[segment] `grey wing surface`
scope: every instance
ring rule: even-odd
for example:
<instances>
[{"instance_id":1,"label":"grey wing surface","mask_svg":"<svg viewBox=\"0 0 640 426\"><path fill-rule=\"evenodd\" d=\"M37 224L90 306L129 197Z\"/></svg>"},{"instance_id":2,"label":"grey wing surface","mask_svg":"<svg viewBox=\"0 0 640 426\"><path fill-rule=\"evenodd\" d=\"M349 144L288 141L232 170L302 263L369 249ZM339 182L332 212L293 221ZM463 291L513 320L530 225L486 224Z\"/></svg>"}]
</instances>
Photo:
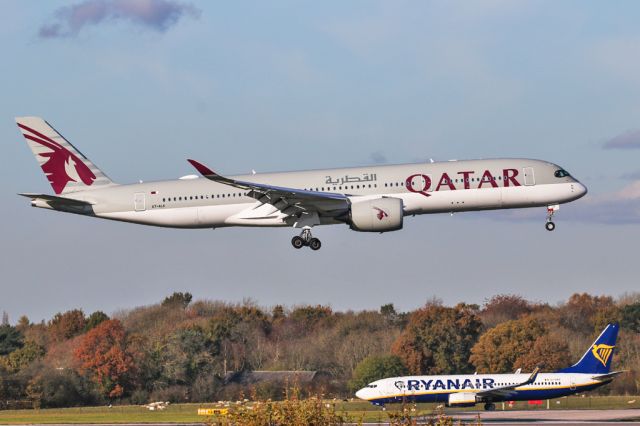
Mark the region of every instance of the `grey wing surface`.
<instances>
[{"instance_id":1,"label":"grey wing surface","mask_svg":"<svg viewBox=\"0 0 640 426\"><path fill-rule=\"evenodd\" d=\"M311 191L299 189L238 180L222 176L196 160L188 160L203 177L218 183L224 184L248 191L246 195L255 199L263 204L269 204L289 216L293 216L303 214L316 213L320 216L337 218L344 217L348 212L350 203L347 195L332 193Z\"/></svg>"},{"instance_id":2,"label":"grey wing surface","mask_svg":"<svg viewBox=\"0 0 640 426\"><path fill-rule=\"evenodd\" d=\"M495 388L478 392L476 395L480 398L485 399L489 399L493 397L508 398L516 393L516 388L521 386L525 386L534 382L536 379L539 372L539 368L536 368L529 377L526 381L512 385Z\"/></svg>"}]
</instances>

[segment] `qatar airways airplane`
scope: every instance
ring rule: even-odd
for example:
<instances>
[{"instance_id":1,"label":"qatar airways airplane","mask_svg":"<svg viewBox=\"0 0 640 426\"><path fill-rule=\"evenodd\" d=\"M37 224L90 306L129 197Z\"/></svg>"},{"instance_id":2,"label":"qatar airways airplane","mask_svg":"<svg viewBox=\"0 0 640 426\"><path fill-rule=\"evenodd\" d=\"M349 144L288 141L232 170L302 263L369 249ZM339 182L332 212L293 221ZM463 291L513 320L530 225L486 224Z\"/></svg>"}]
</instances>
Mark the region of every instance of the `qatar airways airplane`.
<instances>
[{"instance_id":1,"label":"qatar airways airplane","mask_svg":"<svg viewBox=\"0 0 640 426\"><path fill-rule=\"evenodd\" d=\"M439 402L451 406L472 406L483 402L485 410L495 410L495 402L550 399L592 390L609 383L622 371L610 372L613 354L619 327L617 323L608 325L578 362L572 366L552 373L540 373L537 368L530 374L521 374L519 370L512 374L486 374L435 376L419 376L387 378L375 381L356 392L356 396L377 405L406 401L419 402Z\"/></svg>"},{"instance_id":2,"label":"qatar airways airplane","mask_svg":"<svg viewBox=\"0 0 640 426\"><path fill-rule=\"evenodd\" d=\"M545 207L547 211L546 230L555 230L552 217L562 203L574 201L587 193L586 187L559 166L545 161L526 159L496 159L389 165L244 175L228 177L221 176L195 160L188 160L202 176L190 175L178 179L130 184L116 184L44 120L37 117L15 118L19 128L54 190L55 195L28 193L19 194L31 199L32 206L119 221L173 228L212 228L236 226L289 227L301 229L301 235L293 237L291 243L297 249L307 246L314 250L321 248L320 240L311 236L311 228L318 225L346 224L353 230L363 232L388 232L402 229L404 217L422 214L533 207Z\"/></svg>"}]
</instances>

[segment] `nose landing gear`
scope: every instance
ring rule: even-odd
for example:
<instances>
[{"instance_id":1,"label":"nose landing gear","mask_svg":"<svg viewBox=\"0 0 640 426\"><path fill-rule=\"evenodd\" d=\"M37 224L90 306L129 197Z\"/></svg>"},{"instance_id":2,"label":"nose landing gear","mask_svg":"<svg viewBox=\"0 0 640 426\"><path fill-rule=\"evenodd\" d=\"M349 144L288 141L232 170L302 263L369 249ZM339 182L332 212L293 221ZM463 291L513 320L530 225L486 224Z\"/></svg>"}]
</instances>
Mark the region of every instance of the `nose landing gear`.
<instances>
[{"instance_id":1,"label":"nose landing gear","mask_svg":"<svg viewBox=\"0 0 640 426\"><path fill-rule=\"evenodd\" d=\"M554 222L552 220L554 213L559 210L560 206L558 205L551 205L547 207L547 216L546 220L545 227L548 231L552 231L554 230L556 226Z\"/></svg>"},{"instance_id":2,"label":"nose landing gear","mask_svg":"<svg viewBox=\"0 0 640 426\"><path fill-rule=\"evenodd\" d=\"M299 249L305 246L309 246L312 250L316 251L321 248L321 242L319 239L312 237L311 231L311 227L304 227L301 232L300 236L294 236L291 241L294 248Z\"/></svg>"}]
</instances>

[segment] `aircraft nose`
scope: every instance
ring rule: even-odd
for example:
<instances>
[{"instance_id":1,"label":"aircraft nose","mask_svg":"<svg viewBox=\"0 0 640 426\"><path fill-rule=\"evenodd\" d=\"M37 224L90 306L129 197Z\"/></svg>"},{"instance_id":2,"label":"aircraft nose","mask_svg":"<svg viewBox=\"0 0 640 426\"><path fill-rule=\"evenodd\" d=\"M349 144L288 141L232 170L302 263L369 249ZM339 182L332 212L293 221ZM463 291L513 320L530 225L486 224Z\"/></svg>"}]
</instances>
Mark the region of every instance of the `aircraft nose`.
<instances>
[{"instance_id":1,"label":"aircraft nose","mask_svg":"<svg viewBox=\"0 0 640 426\"><path fill-rule=\"evenodd\" d=\"M587 194L588 190L587 190L586 186L579 182L576 183L575 189L576 193L581 197Z\"/></svg>"},{"instance_id":2,"label":"aircraft nose","mask_svg":"<svg viewBox=\"0 0 640 426\"><path fill-rule=\"evenodd\" d=\"M366 399L366 388L361 388L363 389L358 390L355 394L357 398L362 399Z\"/></svg>"}]
</instances>

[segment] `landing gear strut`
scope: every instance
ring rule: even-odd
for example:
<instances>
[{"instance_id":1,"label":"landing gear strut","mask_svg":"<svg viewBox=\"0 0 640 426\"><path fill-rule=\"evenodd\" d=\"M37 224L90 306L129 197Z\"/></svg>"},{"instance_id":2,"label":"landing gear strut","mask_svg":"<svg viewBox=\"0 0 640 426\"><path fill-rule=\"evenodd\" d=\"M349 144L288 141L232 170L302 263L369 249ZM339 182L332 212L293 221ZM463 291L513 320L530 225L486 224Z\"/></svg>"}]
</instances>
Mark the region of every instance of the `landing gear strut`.
<instances>
[{"instance_id":1,"label":"landing gear strut","mask_svg":"<svg viewBox=\"0 0 640 426\"><path fill-rule=\"evenodd\" d=\"M321 249L321 242L319 239L312 237L311 231L311 227L304 227L301 232L300 236L294 236L291 241L294 248L299 249L304 246L308 246L315 251Z\"/></svg>"},{"instance_id":2,"label":"landing gear strut","mask_svg":"<svg viewBox=\"0 0 640 426\"><path fill-rule=\"evenodd\" d=\"M554 214L558 209L559 211L559 205L552 205L547 207L547 216L546 220L545 227L548 231L552 231L554 230L556 226L554 222L552 220Z\"/></svg>"},{"instance_id":3,"label":"landing gear strut","mask_svg":"<svg viewBox=\"0 0 640 426\"><path fill-rule=\"evenodd\" d=\"M496 407L494 403L485 403L484 407L485 411L495 411Z\"/></svg>"}]
</instances>

